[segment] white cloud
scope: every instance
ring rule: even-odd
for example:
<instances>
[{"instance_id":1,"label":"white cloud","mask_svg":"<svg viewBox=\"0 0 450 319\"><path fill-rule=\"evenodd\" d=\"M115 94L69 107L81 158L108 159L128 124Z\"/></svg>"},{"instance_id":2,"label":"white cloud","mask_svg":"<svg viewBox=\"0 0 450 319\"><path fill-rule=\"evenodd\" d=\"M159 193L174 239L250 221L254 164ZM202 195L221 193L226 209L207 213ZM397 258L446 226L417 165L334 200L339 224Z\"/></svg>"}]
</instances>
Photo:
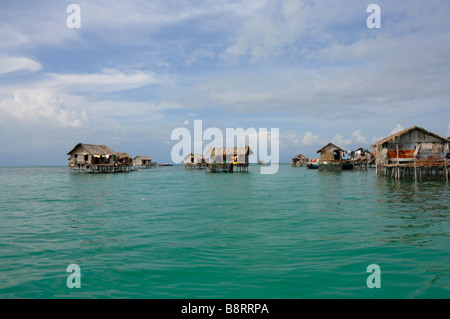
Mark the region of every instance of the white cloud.
<instances>
[{"instance_id":1,"label":"white cloud","mask_svg":"<svg viewBox=\"0 0 450 319\"><path fill-rule=\"evenodd\" d=\"M57 97L50 90L36 89L31 89L27 90L17 90L14 94L14 98L0 101L0 110L17 119L30 123L47 120L61 127L80 127L83 121L87 119L86 112L83 111L79 112L67 109L64 105L63 99Z\"/></svg>"},{"instance_id":2,"label":"white cloud","mask_svg":"<svg viewBox=\"0 0 450 319\"><path fill-rule=\"evenodd\" d=\"M384 138L382 137L378 137L374 136L374 138L373 136L371 140L372 144L373 144L377 142L382 139Z\"/></svg>"},{"instance_id":3,"label":"white cloud","mask_svg":"<svg viewBox=\"0 0 450 319\"><path fill-rule=\"evenodd\" d=\"M0 48L7 48L19 46L29 42L29 38L27 36L8 24L3 23L1 24L0 25Z\"/></svg>"},{"instance_id":4,"label":"white cloud","mask_svg":"<svg viewBox=\"0 0 450 319\"><path fill-rule=\"evenodd\" d=\"M280 146L283 148L296 147L300 146L300 140L295 131L291 130L288 131L280 133Z\"/></svg>"},{"instance_id":5,"label":"white cloud","mask_svg":"<svg viewBox=\"0 0 450 319\"><path fill-rule=\"evenodd\" d=\"M66 28L66 19L70 13L65 13L65 8L70 2L64 5L55 5L54 1L27 3L26 14L18 2L16 9L11 5L14 10L1 10L0 15L0 21L11 21L20 26L27 26L20 31L26 32L25 37L32 40L29 44L33 46L46 45L57 47L68 44L85 44L90 41L83 38L87 32L95 38L100 37L102 41L124 44L140 45L144 42L151 43L151 36L160 32L166 28L183 24L184 29L188 23L195 23L197 28L203 23L203 27L206 28L218 20L225 20L229 22L228 17L238 17L251 15L261 4L252 0L232 1L169 1L157 0L149 2L145 0L119 1L97 0L99 1L77 0L76 2L81 8L81 28L76 30ZM147 41L142 41L143 37Z\"/></svg>"},{"instance_id":6,"label":"white cloud","mask_svg":"<svg viewBox=\"0 0 450 319\"><path fill-rule=\"evenodd\" d=\"M97 94L79 95L71 93L70 81L61 81L59 85L46 83L33 83L26 86L8 86L0 88L0 111L26 124L34 123L38 124L45 123L50 123L59 127L79 127L85 124L98 128L116 125L128 125L132 130L136 125L144 123L150 124L162 118L164 111L183 108L183 106L169 99L155 99L143 102L138 102L130 100L120 101L115 100L99 99ZM103 89L111 90L118 80L105 81ZM101 79L95 78L89 83L85 83L87 90L95 85L95 81L99 80L97 86L102 86ZM124 83L124 87L131 87ZM102 92L99 88L96 92ZM82 83L78 89L82 88ZM15 92L12 96L10 92Z\"/></svg>"},{"instance_id":7,"label":"white cloud","mask_svg":"<svg viewBox=\"0 0 450 319\"><path fill-rule=\"evenodd\" d=\"M66 95L65 99L69 102L71 106L75 107L79 104L86 108L89 112L91 118L95 118L98 122L102 124L112 120L123 123L130 122L145 122L150 123L161 118L161 112L167 110L180 109L181 105L167 101L134 102L130 101L98 100L91 100L85 97L71 96Z\"/></svg>"},{"instance_id":8,"label":"white cloud","mask_svg":"<svg viewBox=\"0 0 450 319\"><path fill-rule=\"evenodd\" d=\"M449 137L450 135L450 123L448 126L447 137Z\"/></svg>"},{"instance_id":9,"label":"white cloud","mask_svg":"<svg viewBox=\"0 0 450 319\"><path fill-rule=\"evenodd\" d=\"M189 121L187 120L185 120L184 123L184 125L189 125Z\"/></svg>"},{"instance_id":10,"label":"white cloud","mask_svg":"<svg viewBox=\"0 0 450 319\"><path fill-rule=\"evenodd\" d=\"M42 65L35 61L25 57L14 57L6 55L0 55L0 74L4 74L22 70L34 71L38 71L42 69Z\"/></svg>"},{"instance_id":11,"label":"white cloud","mask_svg":"<svg viewBox=\"0 0 450 319\"><path fill-rule=\"evenodd\" d=\"M358 143L363 144L367 144L368 142L365 136L362 135L362 130L357 130L352 133L352 138Z\"/></svg>"},{"instance_id":12,"label":"white cloud","mask_svg":"<svg viewBox=\"0 0 450 319\"><path fill-rule=\"evenodd\" d=\"M301 141L301 144L307 146L308 146L320 143L320 139L318 135L315 135L311 132L307 132L303 137Z\"/></svg>"},{"instance_id":13,"label":"white cloud","mask_svg":"<svg viewBox=\"0 0 450 319\"><path fill-rule=\"evenodd\" d=\"M71 91L86 91L105 92L118 91L137 88L160 83L164 83L164 80L158 80L153 73L147 73L140 71L135 71L126 73L113 69L104 69L99 73L77 74L62 74L52 73L47 75L47 80L44 84L51 87L59 87Z\"/></svg>"},{"instance_id":14,"label":"white cloud","mask_svg":"<svg viewBox=\"0 0 450 319\"><path fill-rule=\"evenodd\" d=\"M312 146L315 147L324 144L324 140L321 139L318 135L311 132L307 132L303 135L299 134L293 130L289 130L280 134L280 145L284 148L295 148Z\"/></svg>"},{"instance_id":15,"label":"white cloud","mask_svg":"<svg viewBox=\"0 0 450 319\"><path fill-rule=\"evenodd\" d=\"M339 119L344 118L374 118L380 116L403 116L405 112L420 113L425 102L429 111L440 110L444 102L450 98L448 82L444 79L448 77L448 66L438 67L438 61L434 67L429 61L429 67L440 71L435 74L431 71L400 67L400 63L395 59L386 58L383 63L383 69L369 67L365 70L357 65L334 67L323 67L309 71L295 65L289 69L281 68L277 70L271 69L236 71L232 74L216 74L197 78L183 98L183 100L194 106L211 105L223 106L235 111L250 113L271 112L275 109L279 112L305 112L321 118ZM411 63L416 64L415 58Z\"/></svg>"},{"instance_id":16,"label":"white cloud","mask_svg":"<svg viewBox=\"0 0 450 319\"><path fill-rule=\"evenodd\" d=\"M245 19L239 30L237 38L232 45L227 48L224 53L224 57L235 57L248 56L254 60L280 54L285 51L285 47L293 44L304 30L306 25L305 21L311 9L302 2L304 1L288 0L281 3L269 1L262 7L249 17Z\"/></svg>"},{"instance_id":17,"label":"white cloud","mask_svg":"<svg viewBox=\"0 0 450 319\"><path fill-rule=\"evenodd\" d=\"M296 151L307 152L326 144L335 133L358 123L350 132L334 137L336 143L343 148L349 141L365 145L370 136L365 137L359 127L367 134L380 136L392 129L386 118L395 118L402 124L407 113L409 120L426 124L436 122L437 113L444 119L449 112L443 107L450 97L449 75L450 66L448 62L450 21L447 17L450 2L445 0L409 1L407 6L391 1L383 10L383 29L369 31L365 25L365 5L359 0L347 0L346 5L332 0L317 1L297 0L276 1L262 0L187 1L137 0L122 2L80 0L82 28L78 30L67 29L65 5L55 6L54 2L29 2L24 12L20 1L10 2L0 13L0 50L8 59L0 59L0 74L4 74L0 91L0 121L4 123L12 119L10 127L20 121L23 134L42 130L40 123L48 125L49 132L56 126L70 127L83 125L83 135L103 130L106 138L113 126L117 136L125 139L140 125L157 122L162 128L168 122L178 125L184 121L172 112L163 111L185 107L185 118L192 123L192 112L201 115L207 121L246 127L272 123L282 130L301 127L302 133L288 131L282 134L282 142ZM54 73L36 72L44 67ZM27 71L10 76L10 71ZM5 142L14 146L13 137ZM317 133L328 137L324 142ZM161 91L151 86L162 85ZM133 92L120 91L141 88Z\"/></svg>"},{"instance_id":18,"label":"white cloud","mask_svg":"<svg viewBox=\"0 0 450 319\"><path fill-rule=\"evenodd\" d=\"M251 15L265 3L263 1L257 2L251 0L229 1L153 1L150 3L145 0L139 0L124 2L113 2L106 0L92 2L80 0L80 6L85 7L87 12L91 12L93 19L87 21L88 25L94 24L97 26L102 25L110 27L113 26L135 26L137 25L150 27L157 31L160 28L178 24L188 21L194 21L199 22L203 19L208 18L218 19L222 16L247 16Z\"/></svg>"},{"instance_id":19,"label":"white cloud","mask_svg":"<svg viewBox=\"0 0 450 319\"><path fill-rule=\"evenodd\" d=\"M351 144L351 140L349 139L344 139L342 135L338 133L333 137L332 142L332 143L340 147L342 147Z\"/></svg>"},{"instance_id":20,"label":"white cloud","mask_svg":"<svg viewBox=\"0 0 450 319\"><path fill-rule=\"evenodd\" d=\"M404 127L402 125L398 124L397 124L395 128L393 129L389 135L391 135L399 132L404 130Z\"/></svg>"}]
</instances>

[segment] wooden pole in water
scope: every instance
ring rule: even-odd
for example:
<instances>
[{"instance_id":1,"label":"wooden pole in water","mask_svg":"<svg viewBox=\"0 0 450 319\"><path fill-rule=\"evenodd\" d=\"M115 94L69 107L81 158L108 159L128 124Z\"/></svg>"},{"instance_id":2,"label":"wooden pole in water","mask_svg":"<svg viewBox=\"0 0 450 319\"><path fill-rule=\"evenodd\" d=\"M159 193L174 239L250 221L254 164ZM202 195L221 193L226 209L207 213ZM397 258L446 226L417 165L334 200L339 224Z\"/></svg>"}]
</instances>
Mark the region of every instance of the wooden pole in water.
<instances>
[{"instance_id":1,"label":"wooden pole in water","mask_svg":"<svg viewBox=\"0 0 450 319\"><path fill-rule=\"evenodd\" d=\"M398 145L396 145L397 161L396 165L397 167L396 177L398 180L399 176L399 156Z\"/></svg>"},{"instance_id":2,"label":"wooden pole in water","mask_svg":"<svg viewBox=\"0 0 450 319\"><path fill-rule=\"evenodd\" d=\"M380 152L379 149L380 148L375 148L374 150L374 154L377 154L377 156L375 159L375 163L376 175L378 175L378 163L377 158L378 157Z\"/></svg>"},{"instance_id":3,"label":"wooden pole in water","mask_svg":"<svg viewBox=\"0 0 450 319\"><path fill-rule=\"evenodd\" d=\"M448 183L448 175L447 160L446 156L445 156L449 149L449 145L447 142L446 147L444 147L444 160L445 172L446 180ZM448 150L445 150L446 149Z\"/></svg>"},{"instance_id":4,"label":"wooden pole in water","mask_svg":"<svg viewBox=\"0 0 450 319\"><path fill-rule=\"evenodd\" d=\"M415 181L417 181L417 170L416 163L416 159L414 156L414 167Z\"/></svg>"}]
</instances>

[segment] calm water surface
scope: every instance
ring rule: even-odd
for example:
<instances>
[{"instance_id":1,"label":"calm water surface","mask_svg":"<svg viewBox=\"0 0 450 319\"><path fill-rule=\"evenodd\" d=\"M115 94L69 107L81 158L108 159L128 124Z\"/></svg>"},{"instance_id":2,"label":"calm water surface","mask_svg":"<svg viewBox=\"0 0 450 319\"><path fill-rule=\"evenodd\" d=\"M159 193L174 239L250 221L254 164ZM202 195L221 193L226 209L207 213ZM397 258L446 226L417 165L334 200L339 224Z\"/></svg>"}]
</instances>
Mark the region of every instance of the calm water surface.
<instances>
[{"instance_id":1,"label":"calm water surface","mask_svg":"<svg viewBox=\"0 0 450 319\"><path fill-rule=\"evenodd\" d=\"M185 169L181 166L161 167L124 174L70 174L67 167L0 167L0 298L450 298L450 186L444 181L398 181L376 176L373 169L359 172L321 172L282 164L277 175L260 175L258 165L250 166L250 173L214 174ZM66 287L67 266L74 263L81 267L81 289L70 289ZM381 289L369 289L366 284L367 268L372 263L381 267Z\"/></svg>"}]
</instances>

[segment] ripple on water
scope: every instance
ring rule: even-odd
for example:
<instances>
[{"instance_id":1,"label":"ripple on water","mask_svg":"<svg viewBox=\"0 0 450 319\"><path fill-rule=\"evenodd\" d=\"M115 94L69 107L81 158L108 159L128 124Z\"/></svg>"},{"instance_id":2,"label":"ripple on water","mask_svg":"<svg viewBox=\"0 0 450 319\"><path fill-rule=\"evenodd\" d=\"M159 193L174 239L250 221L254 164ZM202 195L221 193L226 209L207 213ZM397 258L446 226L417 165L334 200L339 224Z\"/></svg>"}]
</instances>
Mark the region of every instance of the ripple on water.
<instances>
[{"instance_id":1,"label":"ripple on water","mask_svg":"<svg viewBox=\"0 0 450 319\"><path fill-rule=\"evenodd\" d=\"M255 164L247 174L208 174L203 171L185 171L182 166L165 167L125 174L87 175L69 174L66 167L1 168L0 223L0 296L7 298L288 298L450 298L449 216L450 192L447 183L440 181L410 182L376 177L372 169L366 172L321 172L282 165L276 175L260 175ZM74 291L66 287L66 266L72 263L79 264L82 270L82 289ZM367 289L367 265L377 263L382 271L382 289Z\"/></svg>"}]
</instances>

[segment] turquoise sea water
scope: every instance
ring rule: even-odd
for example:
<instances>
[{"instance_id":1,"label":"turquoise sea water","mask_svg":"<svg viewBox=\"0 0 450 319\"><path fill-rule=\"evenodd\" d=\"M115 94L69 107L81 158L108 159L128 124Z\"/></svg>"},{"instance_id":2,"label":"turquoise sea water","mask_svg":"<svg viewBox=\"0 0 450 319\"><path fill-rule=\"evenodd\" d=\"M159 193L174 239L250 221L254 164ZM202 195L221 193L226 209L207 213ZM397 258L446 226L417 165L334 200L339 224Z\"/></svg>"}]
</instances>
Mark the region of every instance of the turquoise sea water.
<instances>
[{"instance_id":1,"label":"turquoise sea water","mask_svg":"<svg viewBox=\"0 0 450 319\"><path fill-rule=\"evenodd\" d=\"M213 174L197 170L186 170L181 166L161 167L124 174L71 174L67 167L0 167L0 298L450 298L450 186L444 181L396 181L375 175L374 168L367 171L321 172L282 164L277 175L260 175L258 165L251 165L249 173ZM78 264L81 269L81 288L69 289L66 284L68 264ZM368 289L366 267L376 263L381 269L381 288Z\"/></svg>"}]
</instances>

